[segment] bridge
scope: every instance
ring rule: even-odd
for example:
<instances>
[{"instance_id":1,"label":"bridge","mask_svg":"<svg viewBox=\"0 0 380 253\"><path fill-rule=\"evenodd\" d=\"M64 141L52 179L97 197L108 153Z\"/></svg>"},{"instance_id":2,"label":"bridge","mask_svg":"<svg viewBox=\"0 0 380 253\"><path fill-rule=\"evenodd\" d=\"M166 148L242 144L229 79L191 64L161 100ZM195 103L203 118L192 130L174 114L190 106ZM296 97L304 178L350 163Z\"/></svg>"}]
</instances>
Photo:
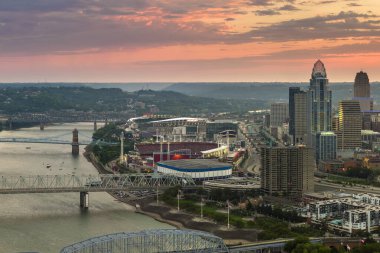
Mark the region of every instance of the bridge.
<instances>
[{"instance_id":1,"label":"bridge","mask_svg":"<svg viewBox=\"0 0 380 253\"><path fill-rule=\"evenodd\" d=\"M0 138L0 142L4 142L21 143L34 143L53 144L72 144L72 141L62 140L58 139L46 138ZM79 144L77 145L88 145L92 142L90 141L82 141L77 143Z\"/></svg>"},{"instance_id":2,"label":"bridge","mask_svg":"<svg viewBox=\"0 0 380 253\"><path fill-rule=\"evenodd\" d=\"M42 193L78 192L80 193L80 207L86 210L89 206L89 192L123 191L133 189L164 189L176 186L180 186L185 187L194 186L195 184L192 178L186 175L178 174L173 175L169 174L164 174L141 173L137 174L122 174L118 175L114 174L104 174L80 176L72 175L41 175L19 176L0 176L0 194Z\"/></svg>"},{"instance_id":3,"label":"bridge","mask_svg":"<svg viewBox=\"0 0 380 253\"><path fill-rule=\"evenodd\" d=\"M81 134L83 136L88 140L86 141L79 141L79 131L75 128L72 132L72 141L67 140L67 138L62 138L64 137L70 134L68 133L63 134L56 136L54 136L46 138L18 138L16 137L0 138L0 143L2 142L15 143L28 143L33 144L31 143L44 144L68 144L72 146L72 154L75 155L79 155L79 146L82 145L88 145L94 142L92 140L92 137ZM106 142L102 140L96 140L94 143L96 144L109 145L120 145L120 143L118 142Z\"/></svg>"},{"instance_id":4,"label":"bridge","mask_svg":"<svg viewBox=\"0 0 380 253\"><path fill-rule=\"evenodd\" d=\"M292 239L278 239L234 246L226 246L222 238L216 236L210 233L195 230L163 229L156 229L152 230L146 230L139 232L124 232L105 235L92 238L64 247L59 253L132 253L166 253L170 252L187 253L241 253L245 252L256 253L282 253L287 242L294 240ZM347 245L352 248L361 244L361 238L329 237L327 238L314 238L310 239L310 243L320 243L331 248L338 249Z\"/></svg>"},{"instance_id":5,"label":"bridge","mask_svg":"<svg viewBox=\"0 0 380 253\"><path fill-rule=\"evenodd\" d=\"M229 251L222 239L209 233L199 231L191 230L165 229L158 229L156 230L147 230L139 232L121 233L111 234L93 238L68 246L62 249L60 253L128 253L132 252L139 253L175 252L196 253L224 253Z\"/></svg>"}]
</instances>

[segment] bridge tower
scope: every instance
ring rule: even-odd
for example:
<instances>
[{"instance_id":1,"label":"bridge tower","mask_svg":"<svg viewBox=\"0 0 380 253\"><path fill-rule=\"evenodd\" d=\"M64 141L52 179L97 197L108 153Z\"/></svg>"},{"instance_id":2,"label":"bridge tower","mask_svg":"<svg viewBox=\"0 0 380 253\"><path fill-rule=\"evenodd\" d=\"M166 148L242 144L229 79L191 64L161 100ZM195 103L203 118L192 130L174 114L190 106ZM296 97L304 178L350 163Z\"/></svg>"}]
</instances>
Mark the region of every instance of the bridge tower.
<instances>
[{"instance_id":1,"label":"bridge tower","mask_svg":"<svg viewBox=\"0 0 380 253\"><path fill-rule=\"evenodd\" d=\"M79 143L78 134L78 130L75 128L72 133L73 133L72 142L72 154L75 155L79 155Z\"/></svg>"},{"instance_id":2,"label":"bridge tower","mask_svg":"<svg viewBox=\"0 0 380 253\"><path fill-rule=\"evenodd\" d=\"M94 124L94 131L97 131L97 121L95 119Z\"/></svg>"},{"instance_id":3,"label":"bridge tower","mask_svg":"<svg viewBox=\"0 0 380 253\"><path fill-rule=\"evenodd\" d=\"M40 124L40 129L41 131L44 130L45 125L42 121Z\"/></svg>"},{"instance_id":4,"label":"bridge tower","mask_svg":"<svg viewBox=\"0 0 380 253\"><path fill-rule=\"evenodd\" d=\"M85 209L85 210L89 208L89 193L87 192L80 192L80 207L81 209Z\"/></svg>"}]
</instances>

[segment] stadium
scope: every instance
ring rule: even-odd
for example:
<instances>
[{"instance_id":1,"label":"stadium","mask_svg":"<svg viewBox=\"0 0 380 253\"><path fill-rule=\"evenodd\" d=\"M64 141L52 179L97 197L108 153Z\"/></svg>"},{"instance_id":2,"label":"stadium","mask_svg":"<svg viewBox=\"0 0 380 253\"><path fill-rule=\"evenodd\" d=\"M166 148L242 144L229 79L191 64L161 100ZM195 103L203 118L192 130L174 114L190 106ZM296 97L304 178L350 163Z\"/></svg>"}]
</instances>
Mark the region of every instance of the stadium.
<instances>
[{"instance_id":1,"label":"stadium","mask_svg":"<svg viewBox=\"0 0 380 253\"><path fill-rule=\"evenodd\" d=\"M201 181L218 179L227 178L232 175L232 165L226 163L222 163L216 160L204 159L185 159L181 160L171 160L159 162L157 164L157 171L161 173L170 174L186 174L186 176L190 176L196 181Z\"/></svg>"}]
</instances>

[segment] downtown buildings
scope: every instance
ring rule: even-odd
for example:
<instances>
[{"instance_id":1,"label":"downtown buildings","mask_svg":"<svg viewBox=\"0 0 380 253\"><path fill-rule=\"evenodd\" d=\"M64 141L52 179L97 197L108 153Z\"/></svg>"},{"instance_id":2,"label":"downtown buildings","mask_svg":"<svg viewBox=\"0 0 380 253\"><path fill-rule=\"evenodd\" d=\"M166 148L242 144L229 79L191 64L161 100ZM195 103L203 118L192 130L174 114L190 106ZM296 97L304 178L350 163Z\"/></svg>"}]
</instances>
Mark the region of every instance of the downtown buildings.
<instances>
[{"instance_id":1,"label":"downtown buildings","mask_svg":"<svg viewBox=\"0 0 380 253\"><path fill-rule=\"evenodd\" d=\"M332 131L332 93L328 86L327 72L323 63L319 60L314 64L311 76L309 89L305 92L298 87L291 87L289 90L289 132L292 137L293 145L304 144L314 149L317 162L322 159L336 159L336 136Z\"/></svg>"},{"instance_id":2,"label":"downtown buildings","mask_svg":"<svg viewBox=\"0 0 380 253\"><path fill-rule=\"evenodd\" d=\"M313 181L313 173L304 173L304 171L314 171L317 166L321 167L329 163L336 164L343 164L343 160L347 158L352 160L362 147L363 135L369 133L361 131L363 127L363 116L366 112L371 114L370 119L380 121L380 114L374 115L372 98L370 96L370 88L368 75L362 71L356 74L353 99L340 101L337 113L333 113L332 106L332 93L329 87L329 82L326 69L322 61L318 60L313 67L309 87L305 89L294 87L289 88L289 134L291 138L292 147L274 148L268 148L262 151L262 189L270 195L274 194L294 196L296 192L306 192L298 186L303 182ZM312 158L314 163L309 163L305 170L298 170L300 177L296 177L290 164L300 155L293 154L291 158L289 154L299 147L306 147L312 154L307 156ZM367 141L369 146L377 146L378 140L371 135ZM293 177L295 181L285 182Z\"/></svg>"}]
</instances>

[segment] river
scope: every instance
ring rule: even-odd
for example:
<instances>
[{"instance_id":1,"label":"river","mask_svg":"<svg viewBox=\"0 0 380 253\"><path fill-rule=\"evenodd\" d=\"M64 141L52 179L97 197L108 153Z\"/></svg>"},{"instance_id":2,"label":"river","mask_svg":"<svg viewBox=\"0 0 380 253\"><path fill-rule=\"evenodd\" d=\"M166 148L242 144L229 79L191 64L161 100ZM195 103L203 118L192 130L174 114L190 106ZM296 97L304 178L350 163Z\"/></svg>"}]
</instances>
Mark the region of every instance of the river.
<instances>
[{"instance_id":1,"label":"river","mask_svg":"<svg viewBox=\"0 0 380 253\"><path fill-rule=\"evenodd\" d=\"M58 253L61 248L70 244L96 236L123 231L137 231L156 228L173 228L169 225L156 221L151 218L134 212L132 207L117 201L106 193L90 193L90 206L88 212L81 212L79 208L79 193L59 193L37 194L20 194L0 195L0 252L9 252L36 251L42 253ZM97 173L96 169L81 155L75 158L71 154L71 145L10 143L0 143L0 175L26 175L67 174L76 173L76 175ZM38 127L27 128L11 131L0 132L0 138L51 138L71 140L72 132L75 127L79 130L79 140L90 139L93 131L93 123L67 123L47 126L42 132ZM82 155L84 147L81 147ZM48 169L47 165L52 165Z\"/></svg>"}]
</instances>

